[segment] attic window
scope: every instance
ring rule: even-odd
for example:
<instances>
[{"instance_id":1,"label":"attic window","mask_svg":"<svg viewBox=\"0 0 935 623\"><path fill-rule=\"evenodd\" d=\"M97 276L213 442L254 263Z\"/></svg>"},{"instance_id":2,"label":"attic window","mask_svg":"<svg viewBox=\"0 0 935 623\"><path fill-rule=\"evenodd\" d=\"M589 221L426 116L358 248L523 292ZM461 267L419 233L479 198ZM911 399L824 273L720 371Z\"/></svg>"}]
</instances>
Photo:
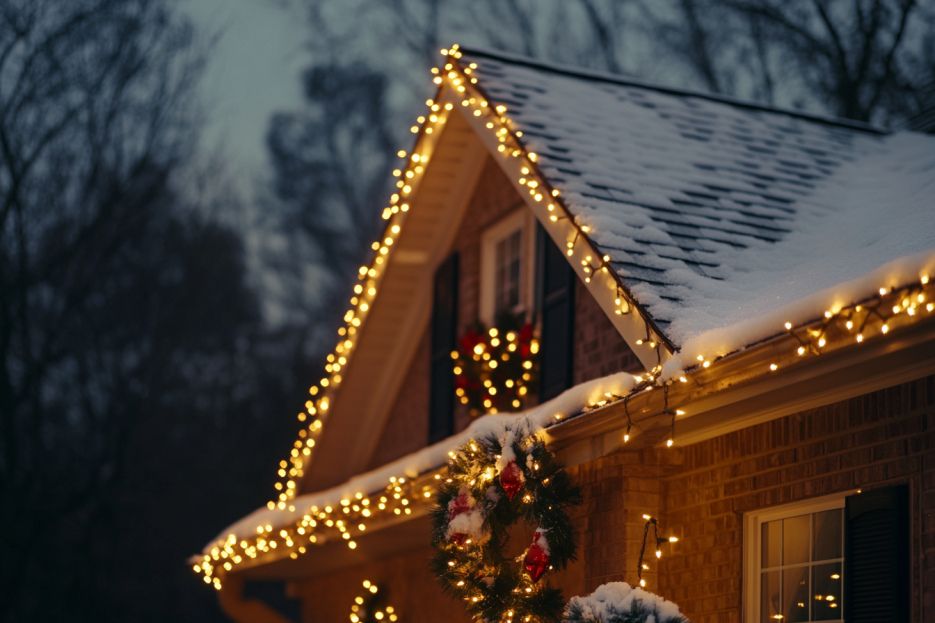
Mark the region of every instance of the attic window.
<instances>
[{"instance_id":1,"label":"attic window","mask_svg":"<svg viewBox=\"0 0 935 623\"><path fill-rule=\"evenodd\" d=\"M528 210L520 208L486 229L482 234L481 250L480 321L492 326L503 314L523 315L532 312L534 256L534 218Z\"/></svg>"}]
</instances>

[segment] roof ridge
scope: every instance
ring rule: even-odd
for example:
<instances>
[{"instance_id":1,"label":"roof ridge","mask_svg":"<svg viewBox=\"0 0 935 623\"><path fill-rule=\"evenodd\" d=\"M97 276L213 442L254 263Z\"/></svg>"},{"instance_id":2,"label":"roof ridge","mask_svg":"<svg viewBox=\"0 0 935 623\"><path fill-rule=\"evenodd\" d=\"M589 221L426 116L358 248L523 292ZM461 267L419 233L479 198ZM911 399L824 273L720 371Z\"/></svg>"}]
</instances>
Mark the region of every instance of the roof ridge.
<instances>
[{"instance_id":1,"label":"roof ridge","mask_svg":"<svg viewBox=\"0 0 935 623\"><path fill-rule=\"evenodd\" d=\"M466 46L460 46L460 50L464 55L484 57L524 66L570 77L646 89L677 96L688 96L747 109L781 114L814 122L880 135L889 135L891 131L871 124L849 119L772 106L729 96L708 93L663 85L626 77L620 74L614 74L558 63L550 63L527 57L496 50L488 50Z\"/></svg>"}]
</instances>

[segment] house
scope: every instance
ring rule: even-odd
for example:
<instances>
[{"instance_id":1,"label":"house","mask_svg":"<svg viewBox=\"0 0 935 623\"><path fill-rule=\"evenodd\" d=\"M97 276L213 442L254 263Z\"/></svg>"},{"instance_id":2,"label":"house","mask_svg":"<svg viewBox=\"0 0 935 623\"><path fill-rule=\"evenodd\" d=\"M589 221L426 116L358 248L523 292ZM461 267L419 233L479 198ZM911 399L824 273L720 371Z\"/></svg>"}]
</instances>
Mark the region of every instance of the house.
<instances>
[{"instance_id":1,"label":"house","mask_svg":"<svg viewBox=\"0 0 935 623\"><path fill-rule=\"evenodd\" d=\"M491 410L524 412L582 490L583 502L570 511L578 542L578 560L545 576L569 598L611 581L643 582L697 623L789 621L929 621L935 610L935 285L935 137L909 131L890 133L864 125L455 47L432 74L439 89L414 127L414 147L402 153L396 190L381 213L386 227L357 283L324 376L311 387L292 454L281 462L271 503L227 528L192 561L195 572L217 589L224 610L237 622L289 620L250 594L251 583L274 581L300 608L301 621L362 620L369 605L372 620L469 621L464 604L444 594L428 568L432 551L429 513L451 449L520 415L478 415ZM529 321L522 363L493 393L457 366L477 351L514 344ZM645 555L649 527L659 529L659 558Z\"/></svg>"}]
</instances>

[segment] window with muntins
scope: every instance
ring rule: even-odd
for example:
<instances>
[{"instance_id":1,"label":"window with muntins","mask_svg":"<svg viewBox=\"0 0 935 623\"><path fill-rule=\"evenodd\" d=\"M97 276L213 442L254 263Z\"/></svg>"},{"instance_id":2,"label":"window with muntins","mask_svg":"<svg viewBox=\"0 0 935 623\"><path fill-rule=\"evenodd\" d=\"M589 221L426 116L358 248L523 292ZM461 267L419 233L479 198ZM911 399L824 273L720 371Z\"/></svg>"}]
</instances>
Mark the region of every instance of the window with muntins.
<instances>
[{"instance_id":1,"label":"window with muntins","mask_svg":"<svg viewBox=\"0 0 935 623\"><path fill-rule=\"evenodd\" d=\"M535 239L535 218L529 210L522 206L485 229L481 237L481 255L479 320L489 326L494 326L506 315L531 317L534 303Z\"/></svg>"},{"instance_id":2,"label":"window with muntins","mask_svg":"<svg viewBox=\"0 0 935 623\"><path fill-rule=\"evenodd\" d=\"M747 575L748 620L763 623L803 623L844 621L844 595L843 590L845 526L843 497L768 510L748 519L746 544L749 568Z\"/></svg>"}]
</instances>

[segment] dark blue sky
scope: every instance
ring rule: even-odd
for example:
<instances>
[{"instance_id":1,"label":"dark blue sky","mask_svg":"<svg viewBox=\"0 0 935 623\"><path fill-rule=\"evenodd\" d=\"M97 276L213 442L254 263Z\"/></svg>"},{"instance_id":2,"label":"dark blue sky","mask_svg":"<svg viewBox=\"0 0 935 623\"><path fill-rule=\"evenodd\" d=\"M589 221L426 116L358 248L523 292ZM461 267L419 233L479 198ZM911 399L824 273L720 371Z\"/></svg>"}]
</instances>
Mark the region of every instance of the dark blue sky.
<instances>
[{"instance_id":1,"label":"dark blue sky","mask_svg":"<svg viewBox=\"0 0 935 623\"><path fill-rule=\"evenodd\" d=\"M264 134L269 116L273 111L297 107L300 101L298 74L307 59L302 46L309 31L299 10L288 10L275 0L180 0L179 7L189 15L205 40L216 34L219 38L214 48L209 51L209 61L200 89L207 116L204 139L206 152L219 148L232 175L244 184L242 190L250 191L252 182L263 170L265 163Z\"/></svg>"}]
</instances>

